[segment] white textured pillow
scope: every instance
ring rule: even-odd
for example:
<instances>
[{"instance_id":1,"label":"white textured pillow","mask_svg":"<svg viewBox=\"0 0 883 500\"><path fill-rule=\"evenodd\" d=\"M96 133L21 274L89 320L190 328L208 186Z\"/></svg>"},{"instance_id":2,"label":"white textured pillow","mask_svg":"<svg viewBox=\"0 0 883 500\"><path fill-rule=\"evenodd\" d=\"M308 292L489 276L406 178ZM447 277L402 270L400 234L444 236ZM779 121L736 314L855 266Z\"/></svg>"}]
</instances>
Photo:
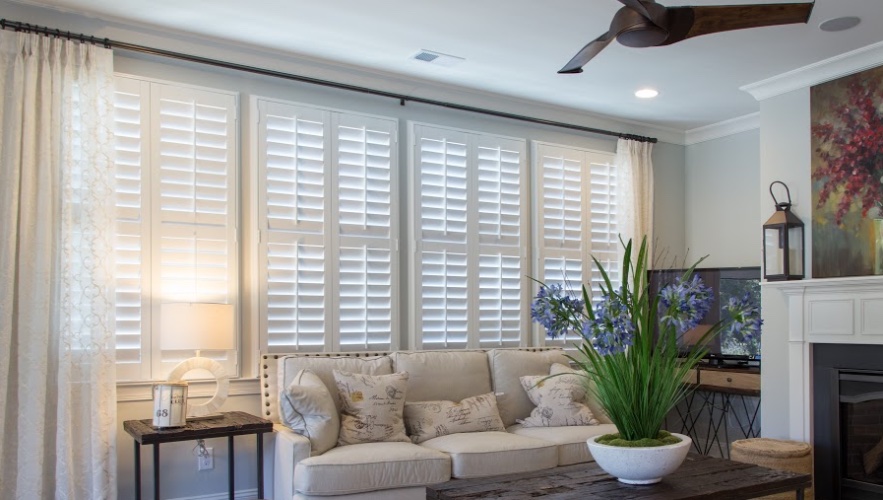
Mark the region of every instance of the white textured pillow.
<instances>
[{"instance_id":1,"label":"white textured pillow","mask_svg":"<svg viewBox=\"0 0 883 500\"><path fill-rule=\"evenodd\" d=\"M319 377L311 371L304 369L297 373L288 387L282 391L280 398L280 416L283 423L299 434L306 436L310 440L312 452L316 454L320 454L334 447L337 443L340 422L334 399L328 389Z\"/></svg>"},{"instance_id":2,"label":"white textured pillow","mask_svg":"<svg viewBox=\"0 0 883 500\"><path fill-rule=\"evenodd\" d=\"M488 393L464 399L459 402L447 401L434 401L410 402L405 404L404 413L405 425L413 443L420 443L436 437L458 433L486 431L506 431L501 419L494 394Z\"/></svg>"},{"instance_id":3,"label":"white textured pillow","mask_svg":"<svg viewBox=\"0 0 883 500\"><path fill-rule=\"evenodd\" d=\"M334 370L333 374L338 390L341 407L341 418L338 445L344 445L373 442L409 442L403 422L403 412L408 376L406 372L383 375L358 374Z\"/></svg>"},{"instance_id":4,"label":"white textured pillow","mask_svg":"<svg viewBox=\"0 0 883 500\"><path fill-rule=\"evenodd\" d=\"M585 380L572 369L556 362L551 368L550 373L553 377L541 376L526 376L520 377L521 384L536 407L528 418L517 421L525 427L547 427L589 425L599 425L588 406L584 402L586 397Z\"/></svg>"}]
</instances>

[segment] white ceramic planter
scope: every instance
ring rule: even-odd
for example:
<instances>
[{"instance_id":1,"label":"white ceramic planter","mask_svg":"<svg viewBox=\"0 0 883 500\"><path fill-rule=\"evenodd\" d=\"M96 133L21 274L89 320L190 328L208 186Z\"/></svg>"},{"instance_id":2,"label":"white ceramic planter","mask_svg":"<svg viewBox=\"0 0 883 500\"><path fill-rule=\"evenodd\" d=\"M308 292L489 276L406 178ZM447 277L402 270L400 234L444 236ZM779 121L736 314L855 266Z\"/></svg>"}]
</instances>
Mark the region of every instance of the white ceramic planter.
<instances>
[{"instance_id":1,"label":"white ceramic planter","mask_svg":"<svg viewBox=\"0 0 883 500\"><path fill-rule=\"evenodd\" d=\"M656 447L649 447L629 448L612 446L596 443L597 436L588 439L587 443L590 453L600 467L606 472L626 484L651 484L659 482L665 476L677 470L685 458L693 441L688 436L672 433L683 441L675 444Z\"/></svg>"}]
</instances>

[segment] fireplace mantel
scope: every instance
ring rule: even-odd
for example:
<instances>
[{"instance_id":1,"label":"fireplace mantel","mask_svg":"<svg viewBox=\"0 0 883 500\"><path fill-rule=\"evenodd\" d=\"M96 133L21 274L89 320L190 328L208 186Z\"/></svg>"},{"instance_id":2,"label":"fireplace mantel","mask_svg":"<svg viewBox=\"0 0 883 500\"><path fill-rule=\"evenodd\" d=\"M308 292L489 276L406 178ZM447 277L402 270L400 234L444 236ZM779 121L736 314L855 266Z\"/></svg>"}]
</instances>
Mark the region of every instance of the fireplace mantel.
<instances>
[{"instance_id":1,"label":"fireplace mantel","mask_svg":"<svg viewBox=\"0 0 883 500\"><path fill-rule=\"evenodd\" d=\"M811 343L822 343L883 344L883 276L834 278L776 282L764 282L761 289L765 292L779 291L786 297L788 314L789 402L789 427L792 439L807 442L812 440L811 353Z\"/></svg>"}]
</instances>

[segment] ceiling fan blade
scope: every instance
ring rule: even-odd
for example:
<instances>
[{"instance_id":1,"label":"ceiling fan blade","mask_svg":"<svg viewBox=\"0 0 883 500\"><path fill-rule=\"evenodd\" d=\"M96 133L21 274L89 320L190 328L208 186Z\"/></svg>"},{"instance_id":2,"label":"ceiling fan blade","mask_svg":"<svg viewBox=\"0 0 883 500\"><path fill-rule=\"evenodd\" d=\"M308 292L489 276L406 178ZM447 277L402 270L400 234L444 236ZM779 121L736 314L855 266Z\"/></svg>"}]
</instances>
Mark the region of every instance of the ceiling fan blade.
<instances>
[{"instance_id":1,"label":"ceiling fan blade","mask_svg":"<svg viewBox=\"0 0 883 500\"><path fill-rule=\"evenodd\" d=\"M608 32L589 43L580 50L562 69L557 72L560 74L573 74L583 72L582 67L604 49L615 37Z\"/></svg>"},{"instance_id":2,"label":"ceiling fan blade","mask_svg":"<svg viewBox=\"0 0 883 500\"><path fill-rule=\"evenodd\" d=\"M685 39L708 34L734 30L808 22L814 3L793 3L791 4L771 4L681 7L669 7L668 10L671 33L663 45L674 43Z\"/></svg>"}]
</instances>

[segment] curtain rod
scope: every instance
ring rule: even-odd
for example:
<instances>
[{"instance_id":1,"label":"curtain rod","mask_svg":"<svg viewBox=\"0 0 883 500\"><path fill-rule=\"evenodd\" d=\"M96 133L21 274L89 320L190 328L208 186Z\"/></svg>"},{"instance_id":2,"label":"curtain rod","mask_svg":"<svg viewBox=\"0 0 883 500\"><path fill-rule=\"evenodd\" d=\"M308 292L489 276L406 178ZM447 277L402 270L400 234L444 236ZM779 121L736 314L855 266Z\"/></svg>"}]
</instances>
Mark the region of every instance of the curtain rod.
<instances>
[{"instance_id":1,"label":"curtain rod","mask_svg":"<svg viewBox=\"0 0 883 500\"><path fill-rule=\"evenodd\" d=\"M389 98L398 100L403 106L407 101L526 122L633 140L642 142L657 143L656 138L624 133L516 114L400 94L272 70L146 46L91 36L8 20L0 18L0 29L10 29L21 32L35 33L104 46L106 48L147 54L186 61L310 84Z\"/></svg>"}]
</instances>

